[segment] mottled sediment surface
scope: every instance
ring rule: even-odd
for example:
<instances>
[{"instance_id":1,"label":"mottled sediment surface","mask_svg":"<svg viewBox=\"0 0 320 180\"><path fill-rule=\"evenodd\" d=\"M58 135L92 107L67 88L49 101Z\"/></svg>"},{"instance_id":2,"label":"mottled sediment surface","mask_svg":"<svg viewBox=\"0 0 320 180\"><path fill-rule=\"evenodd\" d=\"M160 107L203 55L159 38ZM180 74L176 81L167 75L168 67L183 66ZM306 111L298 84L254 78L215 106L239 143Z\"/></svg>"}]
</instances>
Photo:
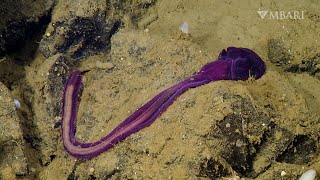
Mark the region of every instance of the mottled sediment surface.
<instances>
[{"instance_id":1,"label":"mottled sediment surface","mask_svg":"<svg viewBox=\"0 0 320 180\"><path fill-rule=\"evenodd\" d=\"M195 179L212 179L237 176L247 179L297 179L302 173L311 168L320 173L319 141L320 137L320 38L320 19L317 8L320 4L312 0L297 4L290 1L259 3L252 1L209 1L132 0L127 2L103 1L22 1L1 1L0 42L0 153L0 179ZM85 141L95 141L104 136L129 115L159 92L193 74L205 64L215 59L221 50L229 46L246 47L256 51L267 64L267 73L260 80L236 81L219 81L189 90L180 97L150 126L132 135L106 152L90 160L82 161L69 156L63 149L61 135L61 102L64 84L69 73L75 69L91 71L85 74L79 106L76 138ZM190 35L180 33L179 27L185 20L189 25ZM269 11L263 20L258 14L258 9ZM14 108L13 99L20 100L21 109ZM300 15L290 17L287 12ZM280 11L286 12L286 17L281 16Z\"/></svg>"}]
</instances>

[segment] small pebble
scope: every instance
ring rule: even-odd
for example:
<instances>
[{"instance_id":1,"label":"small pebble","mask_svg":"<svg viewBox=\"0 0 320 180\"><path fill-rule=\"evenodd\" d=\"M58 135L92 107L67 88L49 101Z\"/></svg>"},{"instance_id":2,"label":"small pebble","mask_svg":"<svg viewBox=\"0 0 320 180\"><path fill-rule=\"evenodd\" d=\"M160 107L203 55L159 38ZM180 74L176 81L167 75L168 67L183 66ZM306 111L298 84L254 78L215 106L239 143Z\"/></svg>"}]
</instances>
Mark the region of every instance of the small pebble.
<instances>
[{"instance_id":1,"label":"small pebble","mask_svg":"<svg viewBox=\"0 0 320 180\"><path fill-rule=\"evenodd\" d=\"M89 170L91 174L95 171L95 169L91 167Z\"/></svg>"},{"instance_id":2,"label":"small pebble","mask_svg":"<svg viewBox=\"0 0 320 180\"><path fill-rule=\"evenodd\" d=\"M281 171L281 176L285 176L287 173L285 171Z\"/></svg>"},{"instance_id":3,"label":"small pebble","mask_svg":"<svg viewBox=\"0 0 320 180\"><path fill-rule=\"evenodd\" d=\"M238 139L236 142L236 146L239 147L243 146L243 144L244 144L242 140Z\"/></svg>"},{"instance_id":4,"label":"small pebble","mask_svg":"<svg viewBox=\"0 0 320 180\"><path fill-rule=\"evenodd\" d=\"M36 169L32 167L30 168L30 172L36 172Z\"/></svg>"}]
</instances>

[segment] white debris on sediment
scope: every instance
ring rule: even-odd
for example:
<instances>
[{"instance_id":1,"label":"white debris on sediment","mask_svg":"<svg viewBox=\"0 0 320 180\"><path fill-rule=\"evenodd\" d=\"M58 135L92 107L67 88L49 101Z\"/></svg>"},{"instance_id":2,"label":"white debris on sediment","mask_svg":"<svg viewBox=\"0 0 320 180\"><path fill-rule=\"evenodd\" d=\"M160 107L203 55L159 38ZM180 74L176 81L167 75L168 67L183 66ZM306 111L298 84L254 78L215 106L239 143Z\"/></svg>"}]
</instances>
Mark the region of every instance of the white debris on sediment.
<instances>
[{"instance_id":1,"label":"white debris on sediment","mask_svg":"<svg viewBox=\"0 0 320 180\"><path fill-rule=\"evenodd\" d=\"M183 23L179 28L183 33L188 34L189 32L189 26L187 22L186 21L184 22Z\"/></svg>"},{"instance_id":2,"label":"white debris on sediment","mask_svg":"<svg viewBox=\"0 0 320 180\"><path fill-rule=\"evenodd\" d=\"M313 169L311 169L303 173L299 179L300 180L314 180L316 176L316 171Z\"/></svg>"},{"instance_id":3,"label":"white debris on sediment","mask_svg":"<svg viewBox=\"0 0 320 180\"><path fill-rule=\"evenodd\" d=\"M16 109L20 109L21 106L19 101L16 99L14 99L14 102Z\"/></svg>"}]
</instances>

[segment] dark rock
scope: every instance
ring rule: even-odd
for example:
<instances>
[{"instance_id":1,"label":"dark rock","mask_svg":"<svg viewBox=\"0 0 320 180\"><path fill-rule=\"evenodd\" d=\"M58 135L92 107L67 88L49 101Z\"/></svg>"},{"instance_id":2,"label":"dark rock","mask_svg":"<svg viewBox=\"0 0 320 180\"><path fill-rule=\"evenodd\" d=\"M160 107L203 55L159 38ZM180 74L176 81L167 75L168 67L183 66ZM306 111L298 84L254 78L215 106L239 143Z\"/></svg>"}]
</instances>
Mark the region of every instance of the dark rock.
<instances>
[{"instance_id":1,"label":"dark rock","mask_svg":"<svg viewBox=\"0 0 320 180\"><path fill-rule=\"evenodd\" d=\"M277 39L270 39L268 42L268 57L271 62L277 66L285 66L289 64L289 62L294 58L288 53L288 49L284 47L286 46L279 40Z\"/></svg>"},{"instance_id":2,"label":"dark rock","mask_svg":"<svg viewBox=\"0 0 320 180\"><path fill-rule=\"evenodd\" d=\"M319 145L318 144L316 140L307 135L299 135L294 138L294 139L283 153L279 155L279 156L276 160L279 162L283 162L293 164L306 164L312 161L316 155L317 150Z\"/></svg>"},{"instance_id":3,"label":"dark rock","mask_svg":"<svg viewBox=\"0 0 320 180\"><path fill-rule=\"evenodd\" d=\"M253 169L253 160L256 155L257 151L257 146L259 146L264 137L264 133L268 131L270 125L270 121L268 117L264 114L256 109L252 104L248 98L235 95L230 95L226 94L224 98L233 100L232 107L234 113L226 116L218 125L222 134L225 138L225 150L221 152L221 156L225 159L235 171L243 175L249 176Z\"/></svg>"},{"instance_id":4,"label":"dark rock","mask_svg":"<svg viewBox=\"0 0 320 180\"><path fill-rule=\"evenodd\" d=\"M208 159L207 159L202 163L200 165L200 172L198 176L201 177L210 177L208 178L214 179L228 176L232 174L232 173L228 167L228 164L221 160L216 160L212 158Z\"/></svg>"},{"instance_id":5,"label":"dark rock","mask_svg":"<svg viewBox=\"0 0 320 180\"><path fill-rule=\"evenodd\" d=\"M304 58L300 64L294 64L287 68L287 71L295 73L299 73L306 72L313 76L318 77L316 78L320 79L319 72L320 74L320 53L317 53L316 55L310 58Z\"/></svg>"},{"instance_id":6,"label":"dark rock","mask_svg":"<svg viewBox=\"0 0 320 180\"><path fill-rule=\"evenodd\" d=\"M0 57L5 55L19 52L26 44L27 41L34 42L28 45L29 47L33 46L32 50L33 54L37 48L36 41L40 41L41 34L45 29L50 20L50 12L55 0L41 1L33 1L29 0L25 1L13 0L15 1L9 1L5 0L0 2L0 17L2 17L0 21Z\"/></svg>"},{"instance_id":7,"label":"dark rock","mask_svg":"<svg viewBox=\"0 0 320 180\"><path fill-rule=\"evenodd\" d=\"M40 51L44 56L49 57L57 53L63 53L75 59L82 58L88 55L95 54L99 52L105 52L111 49L111 38L124 24L123 16L133 7L137 7L136 11L131 14L131 20L134 21L139 19L147 10L149 8L155 4L156 0L150 1L141 0L139 1L123 1L116 2L108 1L86 2L82 2L81 6L78 5L78 2L74 1L67 2L59 1L56 6L57 11L53 11L52 21L47 30L46 36L43 36L39 47ZM64 6L70 7L66 11Z\"/></svg>"}]
</instances>

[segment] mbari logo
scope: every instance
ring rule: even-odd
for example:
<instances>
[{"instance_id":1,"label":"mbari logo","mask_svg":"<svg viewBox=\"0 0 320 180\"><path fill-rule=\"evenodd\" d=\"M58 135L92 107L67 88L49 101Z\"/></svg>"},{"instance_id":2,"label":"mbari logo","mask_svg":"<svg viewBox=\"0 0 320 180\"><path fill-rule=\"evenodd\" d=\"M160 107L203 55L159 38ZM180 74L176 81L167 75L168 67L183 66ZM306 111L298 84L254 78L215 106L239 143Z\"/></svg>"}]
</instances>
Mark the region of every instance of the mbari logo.
<instances>
[{"instance_id":1,"label":"mbari logo","mask_svg":"<svg viewBox=\"0 0 320 180\"><path fill-rule=\"evenodd\" d=\"M262 19L266 18L271 19L283 20L292 19L297 20L304 19L304 11L257 11L257 12L261 18Z\"/></svg>"}]
</instances>

